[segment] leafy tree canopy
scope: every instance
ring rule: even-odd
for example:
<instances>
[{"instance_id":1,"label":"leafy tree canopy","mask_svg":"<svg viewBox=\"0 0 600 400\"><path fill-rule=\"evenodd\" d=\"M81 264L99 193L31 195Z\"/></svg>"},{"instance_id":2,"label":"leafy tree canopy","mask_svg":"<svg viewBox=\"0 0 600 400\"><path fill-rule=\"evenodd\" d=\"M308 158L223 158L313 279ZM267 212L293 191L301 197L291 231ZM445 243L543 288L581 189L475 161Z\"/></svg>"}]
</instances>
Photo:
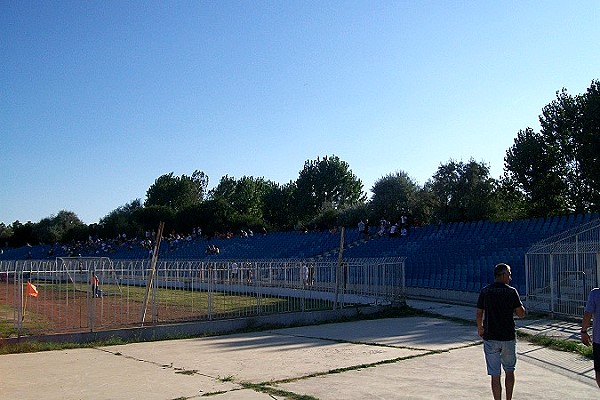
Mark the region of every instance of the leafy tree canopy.
<instances>
[{"instance_id":1,"label":"leafy tree canopy","mask_svg":"<svg viewBox=\"0 0 600 400\"><path fill-rule=\"evenodd\" d=\"M401 171L393 174L389 174L376 181L371 190L373 194L371 201L371 207L373 212L373 216L377 221L380 217L394 222L398 221L403 214L407 215L417 208L418 199L417 194L420 189L417 183L409 177L406 172Z\"/></svg>"},{"instance_id":2,"label":"leafy tree canopy","mask_svg":"<svg viewBox=\"0 0 600 400\"><path fill-rule=\"evenodd\" d=\"M156 179L147 191L146 196L145 206L165 206L170 208L176 212L192 205L201 203L204 199L208 184L208 178L203 172L196 170L191 176L183 175L179 177L174 176L173 172L163 175Z\"/></svg>"},{"instance_id":3,"label":"leafy tree canopy","mask_svg":"<svg viewBox=\"0 0 600 400\"><path fill-rule=\"evenodd\" d=\"M538 133L529 128L519 131L513 145L507 152L505 158L505 175L511 179L524 194L529 208L528 216L543 216L571 212L582 213L600 210L600 91L600 83L595 79L584 94L572 96L564 89L556 94L556 99L544 107L539 118L541 127Z\"/></svg>"},{"instance_id":4,"label":"leafy tree canopy","mask_svg":"<svg viewBox=\"0 0 600 400\"><path fill-rule=\"evenodd\" d=\"M467 163L450 160L447 164L442 164L426 186L434 196L436 203L435 217L442 222L456 222L488 219L492 212L492 194L495 182L489 175L489 166L483 162L479 163L472 159Z\"/></svg>"},{"instance_id":5,"label":"leafy tree canopy","mask_svg":"<svg viewBox=\"0 0 600 400\"><path fill-rule=\"evenodd\" d=\"M307 221L316 216L325 205L336 209L366 200L366 195L362 192L363 184L351 171L348 163L333 155L306 161L296 181L296 186L294 196L295 214L300 221Z\"/></svg>"}]
</instances>

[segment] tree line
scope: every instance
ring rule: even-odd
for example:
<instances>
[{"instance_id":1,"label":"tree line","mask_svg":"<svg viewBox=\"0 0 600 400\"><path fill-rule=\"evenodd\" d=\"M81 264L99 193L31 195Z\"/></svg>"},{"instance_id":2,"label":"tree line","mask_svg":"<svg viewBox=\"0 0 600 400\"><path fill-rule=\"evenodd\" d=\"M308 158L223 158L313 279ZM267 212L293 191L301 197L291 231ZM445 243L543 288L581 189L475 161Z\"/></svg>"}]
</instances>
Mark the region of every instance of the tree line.
<instances>
[{"instance_id":1,"label":"tree line","mask_svg":"<svg viewBox=\"0 0 600 400\"><path fill-rule=\"evenodd\" d=\"M86 239L90 237L112 238L122 234L132 237L142 237L146 231L153 231L163 220L167 232L188 233L199 226L206 235L244 229L263 230L326 229L336 226L355 226L361 219L397 221L405 214L413 224L421 224L484 220L497 221L600 211L600 82L595 79L583 94L570 95L565 88L557 92L554 100L544 107L539 118L541 128L537 132L528 127L518 132L513 144L506 152L502 177L491 178L488 164L471 159L467 162L453 160L440 164L435 174L421 186L404 171L390 173L378 179L370 189L372 198L367 198L361 180L355 176L348 163L333 155L306 161L296 180L282 184L260 177L244 176L238 179L225 175L213 189L208 190L209 177L201 170L179 176L170 173L159 176L148 189L144 201L136 199L112 211L95 224L85 225L74 212L63 210L36 223L15 221L10 226L0 222L0 239L3 246L17 247L27 244L66 242Z\"/></svg>"}]
</instances>

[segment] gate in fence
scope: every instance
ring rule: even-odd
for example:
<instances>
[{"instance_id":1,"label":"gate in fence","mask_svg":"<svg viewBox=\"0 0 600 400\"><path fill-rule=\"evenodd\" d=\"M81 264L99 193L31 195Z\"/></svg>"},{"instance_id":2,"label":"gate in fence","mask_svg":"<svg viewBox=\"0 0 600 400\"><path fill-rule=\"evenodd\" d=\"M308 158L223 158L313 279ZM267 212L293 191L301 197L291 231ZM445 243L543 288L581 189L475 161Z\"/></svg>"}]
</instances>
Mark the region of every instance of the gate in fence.
<instances>
[{"instance_id":1,"label":"gate in fence","mask_svg":"<svg viewBox=\"0 0 600 400\"><path fill-rule=\"evenodd\" d=\"M180 261L168 260L156 262L152 279L148 279L151 266L151 260L111 260L105 257L95 258L75 257L52 260L0 261L0 337L106 330L135 326L242 317L279 313L334 309L359 304L388 304L405 296L404 258L366 259L346 259L342 261L280 260Z\"/></svg>"},{"instance_id":2,"label":"gate in fence","mask_svg":"<svg viewBox=\"0 0 600 400\"><path fill-rule=\"evenodd\" d=\"M547 312L572 317L581 317L591 288L600 287L600 220L597 219L533 245L527 252L525 257L527 296L527 308L532 311Z\"/></svg>"}]
</instances>

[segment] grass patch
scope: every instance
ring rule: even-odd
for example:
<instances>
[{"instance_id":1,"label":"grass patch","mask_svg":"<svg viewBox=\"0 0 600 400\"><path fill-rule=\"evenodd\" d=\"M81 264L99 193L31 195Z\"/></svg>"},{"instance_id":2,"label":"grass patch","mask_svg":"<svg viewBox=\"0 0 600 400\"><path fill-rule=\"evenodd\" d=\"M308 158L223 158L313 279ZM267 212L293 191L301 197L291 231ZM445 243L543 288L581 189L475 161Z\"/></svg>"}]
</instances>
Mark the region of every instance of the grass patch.
<instances>
[{"instance_id":1,"label":"grass patch","mask_svg":"<svg viewBox=\"0 0 600 400\"><path fill-rule=\"evenodd\" d=\"M593 348L590 346L586 346L573 340L559 339L541 335L533 335L523 332L517 331L517 336L522 339L534 344L556 350L575 353L579 354L589 359L593 359Z\"/></svg>"},{"instance_id":2,"label":"grass patch","mask_svg":"<svg viewBox=\"0 0 600 400\"><path fill-rule=\"evenodd\" d=\"M30 309L27 309L22 317L23 317L21 335L26 336L38 332L43 332L52 327L52 322L45 316ZM14 309L14 307L6 305L0 305L0 337L14 337L18 335L17 322L18 314Z\"/></svg>"},{"instance_id":3,"label":"grass patch","mask_svg":"<svg viewBox=\"0 0 600 400\"><path fill-rule=\"evenodd\" d=\"M34 352L48 351L83 348L94 348L104 346L119 345L127 343L118 337L115 337L107 340L85 343L59 342L48 342L26 341L11 343L4 343L0 342L0 355L7 354L29 353Z\"/></svg>"},{"instance_id":4,"label":"grass patch","mask_svg":"<svg viewBox=\"0 0 600 400\"><path fill-rule=\"evenodd\" d=\"M292 392L274 388L264 383L259 384L251 383L241 383L242 387L274 396L284 397L285 399L292 400L319 400L313 396L307 395L303 395Z\"/></svg>"},{"instance_id":5,"label":"grass patch","mask_svg":"<svg viewBox=\"0 0 600 400\"><path fill-rule=\"evenodd\" d=\"M194 375L198 373L198 371L196 370L179 370L175 371L176 374L189 375Z\"/></svg>"}]
</instances>

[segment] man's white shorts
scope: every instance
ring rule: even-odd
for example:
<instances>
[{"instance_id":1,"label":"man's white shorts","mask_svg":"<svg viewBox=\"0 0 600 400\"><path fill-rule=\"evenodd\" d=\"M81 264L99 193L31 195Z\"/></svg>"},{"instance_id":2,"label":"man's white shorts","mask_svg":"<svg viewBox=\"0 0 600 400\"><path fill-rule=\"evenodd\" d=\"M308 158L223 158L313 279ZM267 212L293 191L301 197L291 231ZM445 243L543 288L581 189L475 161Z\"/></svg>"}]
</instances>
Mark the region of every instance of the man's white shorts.
<instances>
[{"instance_id":1,"label":"man's white shorts","mask_svg":"<svg viewBox=\"0 0 600 400\"><path fill-rule=\"evenodd\" d=\"M515 370L517 358L516 357L516 340L505 341L489 340L484 340L484 351L488 375L493 376L497 376L501 375L501 365L505 372L511 372Z\"/></svg>"}]
</instances>

